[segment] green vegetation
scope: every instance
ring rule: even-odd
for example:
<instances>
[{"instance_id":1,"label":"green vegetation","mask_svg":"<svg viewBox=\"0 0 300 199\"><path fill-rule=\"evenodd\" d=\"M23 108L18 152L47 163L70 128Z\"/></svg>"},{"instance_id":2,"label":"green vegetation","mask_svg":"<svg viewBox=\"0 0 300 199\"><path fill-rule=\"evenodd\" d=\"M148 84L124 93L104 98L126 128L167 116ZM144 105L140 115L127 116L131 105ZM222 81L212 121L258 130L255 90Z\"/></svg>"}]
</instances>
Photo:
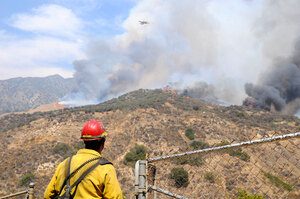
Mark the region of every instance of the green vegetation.
<instances>
[{"instance_id":1,"label":"green vegetation","mask_svg":"<svg viewBox=\"0 0 300 199\"><path fill-rule=\"evenodd\" d=\"M0 127L1 125L0 133L3 132L16 128L21 127L28 124L33 121L40 118L44 117L44 113L36 112L38 113L32 114L24 114L26 113L20 114L10 114L5 116L0 119Z\"/></svg>"},{"instance_id":2,"label":"green vegetation","mask_svg":"<svg viewBox=\"0 0 300 199\"><path fill-rule=\"evenodd\" d=\"M78 150L85 148L84 142L82 141L78 141L71 145L71 146L65 143L60 143L60 142L56 144L54 148L52 149L52 153L54 154L58 154L64 158L69 157L76 154Z\"/></svg>"},{"instance_id":3,"label":"green vegetation","mask_svg":"<svg viewBox=\"0 0 300 199\"><path fill-rule=\"evenodd\" d=\"M193 110L198 111L199 109L199 107L197 106L193 106Z\"/></svg>"},{"instance_id":4,"label":"green vegetation","mask_svg":"<svg viewBox=\"0 0 300 199\"><path fill-rule=\"evenodd\" d=\"M187 171L186 171L182 168L173 168L171 171L170 178L175 180L175 186L178 188L183 187L187 187L189 183L189 179Z\"/></svg>"},{"instance_id":5,"label":"green vegetation","mask_svg":"<svg viewBox=\"0 0 300 199\"><path fill-rule=\"evenodd\" d=\"M19 185L22 186L29 186L29 183L34 181L35 177L36 176L32 173L31 172L27 173L23 176L22 177L20 181L19 180Z\"/></svg>"},{"instance_id":6,"label":"green vegetation","mask_svg":"<svg viewBox=\"0 0 300 199\"><path fill-rule=\"evenodd\" d=\"M284 182L276 176L273 175L269 173L264 172L264 176L268 178L269 179L271 183L275 184L277 187L281 187L289 191L293 191L294 189L292 188L294 187Z\"/></svg>"},{"instance_id":7,"label":"green vegetation","mask_svg":"<svg viewBox=\"0 0 300 199\"><path fill-rule=\"evenodd\" d=\"M210 182L210 183L214 183L215 181L215 177L213 173L211 172L207 172L206 174L205 172L204 178Z\"/></svg>"},{"instance_id":8,"label":"green vegetation","mask_svg":"<svg viewBox=\"0 0 300 199\"><path fill-rule=\"evenodd\" d=\"M68 144L64 143L57 143L55 147L52 150L53 153L58 154L64 157L67 157L72 155L76 153L75 152L72 147L71 148Z\"/></svg>"},{"instance_id":9,"label":"green vegetation","mask_svg":"<svg viewBox=\"0 0 300 199\"><path fill-rule=\"evenodd\" d=\"M195 150L209 148L209 144L201 141L194 141L189 145Z\"/></svg>"},{"instance_id":10,"label":"green vegetation","mask_svg":"<svg viewBox=\"0 0 300 199\"><path fill-rule=\"evenodd\" d=\"M241 118L246 118L245 114L242 112L238 112L237 114L236 112L236 117Z\"/></svg>"},{"instance_id":11,"label":"green vegetation","mask_svg":"<svg viewBox=\"0 0 300 199\"><path fill-rule=\"evenodd\" d=\"M181 165L187 164L193 166L199 166L203 164L203 160L201 156L199 155L192 155L194 156L189 156L181 157L177 159L174 160L175 163Z\"/></svg>"},{"instance_id":12,"label":"green vegetation","mask_svg":"<svg viewBox=\"0 0 300 199\"><path fill-rule=\"evenodd\" d=\"M80 107L75 110L79 110L87 112L85 113L102 112L120 110L126 111L130 111L135 110L138 108L161 108L164 103L170 94L162 93L160 89L153 90L149 90L141 89L140 90L131 92L105 102L97 105L92 105L88 106Z\"/></svg>"},{"instance_id":13,"label":"green vegetation","mask_svg":"<svg viewBox=\"0 0 300 199\"><path fill-rule=\"evenodd\" d=\"M249 196L246 190L238 190L238 199L264 199L262 195L258 194L250 195Z\"/></svg>"},{"instance_id":14,"label":"green vegetation","mask_svg":"<svg viewBox=\"0 0 300 199\"><path fill-rule=\"evenodd\" d=\"M231 156L233 156L237 157L242 160L246 162L249 162L250 160L250 155L248 153L244 152L243 152L241 148L236 148L238 149L229 149L225 151ZM222 146L229 145L230 143L226 141L221 141L220 143L215 146L219 147L217 146Z\"/></svg>"},{"instance_id":15,"label":"green vegetation","mask_svg":"<svg viewBox=\"0 0 300 199\"><path fill-rule=\"evenodd\" d=\"M190 140L194 140L194 133L193 129L189 128L185 131L185 136L189 138Z\"/></svg>"},{"instance_id":16,"label":"green vegetation","mask_svg":"<svg viewBox=\"0 0 300 199\"><path fill-rule=\"evenodd\" d=\"M295 124L298 120L297 117L293 116L284 115L276 114L270 114L270 112L269 111L265 111L261 109L255 109L255 108L251 110L251 114L244 111L248 109L242 106L231 106L227 107L222 107L222 109L213 109L213 112L217 115L222 118L225 118L232 121L240 127L244 126L248 126L248 128L253 127L260 127L266 129L273 129L271 130L277 129L278 131L283 130L287 128L291 128L288 125L289 122L295 122ZM284 121L284 123L280 122L278 121Z\"/></svg>"},{"instance_id":17,"label":"green vegetation","mask_svg":"<svg viewBox=\"0 0 300 199\"><path fill-rule=\"evenodd\" d=\"M74 147L75 150L77 150L85 148L85 145L83 141L79 141L75 143L73 147Z\"/></svg>"},{"instance_id":18,"label":"green vegetation","mask_svg":"<svg viewBox=\"0 0 300 199\"><path fill-rule=\"evenodd\" d=\"M126 154L125 157L124 164L129 166L134 167L137 160L144 160L146 159L146 155L147 151L146 147L142 145L137 145L132 149L131 150L131 151Z\"/></svg>"},{"instance_id":19,"label":"green vegetation","mask_svg":"<svg viewBox=\"0 0 300 199\"><path fill-rule=\"evenodd\" d=\"M216 147L228 145L229 145L231 144L227 141L222 141L216 145Z\"/></svg>"},{"instance_id":20,"label":"green vegetation","mask_svg":"<svg viewBox=\"0 0 300 199\"><path fill-rule=\"evenodd\" d=\"M232 149L228 150L228 154L231 156L235 156L242 160L246 162L249 162L250 160L250 155L248 153L244 152L243 152L241 148L236 148L238 149Z\"/></svg>"}]
</instances>

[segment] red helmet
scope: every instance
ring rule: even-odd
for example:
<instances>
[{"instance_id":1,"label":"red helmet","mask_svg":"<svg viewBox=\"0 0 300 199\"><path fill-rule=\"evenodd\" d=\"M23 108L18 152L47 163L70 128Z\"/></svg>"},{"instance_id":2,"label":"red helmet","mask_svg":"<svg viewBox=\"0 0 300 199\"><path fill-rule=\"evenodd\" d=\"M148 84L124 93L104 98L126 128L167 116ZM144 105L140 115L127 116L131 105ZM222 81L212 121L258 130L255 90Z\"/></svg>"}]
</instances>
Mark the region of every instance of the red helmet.
<instances>
[{"instance_id":1,"label":"red helmet","mask_svg":"<svg viewBox=\"0 0 300 199\"><path fill-rule=\"evenodd\" d=\"M107 135L107 133L102 123L98 121L92 120L88 122L87 122L82 130L81 135L81 140L85 141L98 140L99 140L106 137Z\"/></svg>"}]
</instances>

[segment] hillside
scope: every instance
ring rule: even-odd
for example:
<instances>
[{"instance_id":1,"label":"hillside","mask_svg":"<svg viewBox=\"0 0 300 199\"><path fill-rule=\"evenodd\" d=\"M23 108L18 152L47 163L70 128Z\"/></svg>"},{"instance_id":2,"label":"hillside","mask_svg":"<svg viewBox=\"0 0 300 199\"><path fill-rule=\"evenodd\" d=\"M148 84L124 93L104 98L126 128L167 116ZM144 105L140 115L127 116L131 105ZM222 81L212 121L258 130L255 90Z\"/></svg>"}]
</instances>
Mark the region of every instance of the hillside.
<instances>
[{"instance_id":1,"label":"hillside","mask_svg":"<svg viewBox=\"0 0 300 199\"><path fill-rule=\"evenodd\" d=\"M141 89L97 105L93 105L50 112L18 115L10 114L0 118L1 131L0 136L1 143L0 150L0 196L24 189L19 184L21 178L27 173L34 173L37 193L41 197L58 163L80 147L79 136L82 128L86 121L93 119L100 120L105 126L109 135L103 155L114 163L122 189L127 198L132 198L134 189L134 169L124 164L124 157L136 144L143 145L147 148L150 157L154 157L192 150L191 141L183 134L189 127L195 131L195 139L206 143L210 146L214 146L222 141L237 142L274 135L296 132L300 131L300 121L297 117L280 115L259 110L252 110L238 106L224 107L204 103L194 99L188 99L183 96L170 93L164 93L160 90L145 90ZM158 185L190 198L206 194L208 198L232 198L240 188L253 192L264 190L269 198L282 198L283 194L296 198L300 196L300 186L299 182L300 170L299 138L286 148L290 141L272 143L266 147L253 147L243 150L247 152L250 158L247 162L223 153L202 157L205 162L211 163L194 166L182 164L185 169L189 171L190 183L186 188L175 188L168 176L170 169L179 165L171 161L159 163L158 178ZM273 171L285 181L294 185L294 190L288 193L267 181L262 171ZM214 184L207 183L203 178L203 171L212 171L216 173L222 173ZM63 143L67 144L64 153L59 153L59 150L52 150ZM289 159L288 163L272 151L277 150ZM284 170L280 169L282 164L287 164Z\"/></svg>"},{"instance_id":2,"label":"hillside","mask_svg":"<svg viewBox=\"0 0 300 199\"><path fill-rule=\"evenodd\" d=\"M0 80L0 113L16 112L25 111L36 107L40 105L56 102L61 98L67 94L71 92L75 84L75 80L71 78L65 79L58 75L55 75L42 78L33 77L23 78L14 78L6 80Z\"/></svg>"}]
</instances>

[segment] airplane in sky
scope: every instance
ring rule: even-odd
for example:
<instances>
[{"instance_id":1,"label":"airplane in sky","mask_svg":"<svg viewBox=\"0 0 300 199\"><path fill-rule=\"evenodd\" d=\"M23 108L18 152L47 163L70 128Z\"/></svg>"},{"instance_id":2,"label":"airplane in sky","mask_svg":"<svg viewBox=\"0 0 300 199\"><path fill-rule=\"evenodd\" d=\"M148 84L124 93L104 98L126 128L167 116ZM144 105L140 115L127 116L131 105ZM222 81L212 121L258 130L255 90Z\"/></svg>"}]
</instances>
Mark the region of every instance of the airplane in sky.
<instances>
[{"instance_id":1,"label":"airplane in sky","mask_svg":"<svg viewBox=\"0 0 300 199\"><path fill-rule=\"evenodd\" d=\"M140 25L145 25L150 23L147 21L139 21L140 23Z\"/></svg>"}]
</instances>

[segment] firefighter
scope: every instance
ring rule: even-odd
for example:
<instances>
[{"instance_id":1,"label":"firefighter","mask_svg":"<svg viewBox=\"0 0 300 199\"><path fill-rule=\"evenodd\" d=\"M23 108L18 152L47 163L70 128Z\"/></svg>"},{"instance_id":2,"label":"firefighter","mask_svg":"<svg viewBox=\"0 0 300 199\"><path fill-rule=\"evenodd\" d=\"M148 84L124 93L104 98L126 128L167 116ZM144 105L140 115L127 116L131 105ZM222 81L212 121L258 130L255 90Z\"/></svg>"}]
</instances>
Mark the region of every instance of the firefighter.
<instances>
[{"instance_id":1,"label":"firefighter","mask_svg":"<svg viewBox=\"0 0 300 199\"><path fill-rule=\"evenodd\" d=\"M107 133L101 122L93 120L86 123L81 133L81 140L83 140L85 144L85 149L80 149L77 154L64 160L64 161L59 164L44 194L44 199L55 198L93 199L105 198L116 199L123 199L122 191L119 185L114 167L111 163L101 156L101 151L103 150Z\"/></svg>"}]
</instances>

